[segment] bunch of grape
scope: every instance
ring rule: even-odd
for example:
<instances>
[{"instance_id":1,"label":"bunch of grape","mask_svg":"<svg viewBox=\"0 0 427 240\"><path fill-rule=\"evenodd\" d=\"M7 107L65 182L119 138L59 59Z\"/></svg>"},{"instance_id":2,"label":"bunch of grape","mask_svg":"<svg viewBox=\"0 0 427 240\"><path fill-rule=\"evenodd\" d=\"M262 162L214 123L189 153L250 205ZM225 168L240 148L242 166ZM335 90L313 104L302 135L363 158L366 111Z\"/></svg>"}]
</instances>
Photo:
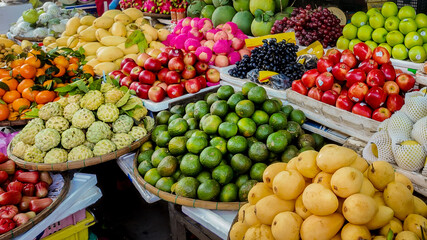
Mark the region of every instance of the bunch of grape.
<instances>
[{"instance_id":1,"label":"bunch of grape","mask_svg":"<svg viewBox=\"0 0 427 240\"><path fill-rule=\"evenodd\" d=\"M229 74L234 77L245 79L248 72L253 69L257 69L260 71L273 71L288 76L291 80L300 79L303 74L303 68L302 64L296 62L298 48L299 47L292 43L288 43L284 40L278 43L276 39L263 39L263 45L252 50L251 56L245 55L243 59L236 63L236 67L229 70Z\"/></svg>"},{"instance_id":2,"label":"bunch of grape","mask_svg":"<svg viewBox=\"0 0 427 240\"><path fill-rule=\"evenodd\" d=\"M10 48L5 47L4 43L0 44L0 67L4 67L6 63L5 62L4 60L5 56L6 56L13 53L12 49Z\"/></svg>"},{"instance_id":3,"label":"bunch of grape","mask_svg":"<svg viewBox=\"0 0 427 240\"><path fill-rule=\"evenodd\" d=\"M293 28L296 37L301 45L307 46L317 40L321 42L324 48L329 46L334 47L338 38L342 35L342 26L340 26L340 20L326 8L319 7L315 9L312 9L311 5L307 5L305 9L301 8L295 8L292 13L290 18L285 17L283 20L277 20L271 30L272 34L285 32Z\"/></svg>"}]
</instances>

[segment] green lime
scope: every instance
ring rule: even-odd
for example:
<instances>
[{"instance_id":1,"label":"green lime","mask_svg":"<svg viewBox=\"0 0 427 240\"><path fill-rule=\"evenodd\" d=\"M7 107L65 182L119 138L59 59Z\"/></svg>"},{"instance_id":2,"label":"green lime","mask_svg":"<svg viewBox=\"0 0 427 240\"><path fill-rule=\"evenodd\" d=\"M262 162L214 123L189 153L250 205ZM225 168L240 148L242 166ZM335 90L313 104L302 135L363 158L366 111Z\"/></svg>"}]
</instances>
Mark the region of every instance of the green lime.
<instances>
[{"instance_id":1,"label":"green lime","mask_svg":"<svg viewBox=\"0 0 427 240\"><path fill-rule=\"evenodd\" d=\"M274 97L270 99L273 100L277 103L277 104L279 107L279 112L280 110L281 109L283 104L281 100L282 99L276 98L278 97Z\"/></svg>"},{"instance_id":2,"label":"green lime","mask_svg":"<svg viewBox=\"0 0 427 240\"><path fill-rule=\"evenodd\" d=\"M217 93L213 93L208 96L206 101L209 106L210 106L216 101L220 100L217 95Z\"/></svg>"},{"instance_id":3,"label":"green lime","mask_svg":"<svg viewBox=\"0 0 427 240\"><path fill-rule=\"evenodd\" d=\"M177 137L173 137L170 141L168 145L168 149L171 154L175 156L185 154L187 150L186 148L186 144L187 138L184 136L179 136Z\"/></svg>"},{"instance_id":4,"label":"green lime","mask_svg":"<svg viewBox=\"0 0 427 240\"><path fill-rule=\"evenodd\" d=\"M176 195L191 198L196 198L197 196L197 189L199 185L199 183L197 179L192 177L182 177L177 183L174 190L175 190Z\"/></svg>"},{"instance_id":5,"label":"green lime","mask_svg":"<svg viewBox=\"0 0 427 240\"><path fill-rule=\"evenodd\" d=\"M200 162L204 167L209 168L213 168L219 165L222 159L222 154L220 150L215 147L211 146L204 148L203 150L200 154Z\"/></svg>"},{"instance_id":6,"label":"green lime","mask_svg":"<svg viewBox=\"0 0 427 240\"><path fill-rule=\"evenodd\" d=\"M293 110L290 115L290 119L295 122L296 122L300 125L301 125L305 122L306 118L306 117L303 111L302 111L298 109L297 110Z\"/></svg>"},{"instance_id":7,"label":"green lime","mask_svg":"<svg viewBox=\"0 0 427 240\"><path fill-rule=\"evenodd\" d=\"M209 113L209 107L206 101L200 100L201 101L197 101L194 106L194 117L198 120L199 120L205 115L208 113Z\"/></svg>"},{"instance_id":8,"label":"green lime","mask_svg":"<svg viewBox=\"0 0 427 240\"><path fill-rule=\"evenodd\" d=\"M259 141L253 136L252 136L248 138L247 139L248 149L255 143Z\"/></svg>"},{"instance_id":9,"label":"green lime","mask_svg":"<svg viewBox=\"0 0 427 240\"><path fill-rule=\"evenodd\" d=\"M202 130L203 130L203 124L207 117L211 116L211 114L209 113L205 115L200 119L199 124L199 129Z\"/></svg>"},{"instance_id":10,"label":"green lime","mask_svg":"<svg viewBox=\"0 0 427 240\"><path fill-rule=\"evenodd\" d=\"M156 145L160 147L167 147L168 142L172 139L172 138L169 132L168 131L164 131L162 132L157 136L156 141Z\"/></svg>"},{"instance_id":11,"label":"green lime","mask_svg":"<svg viewBox=\"0 0 427 240\"><path fill-rule=\"evenodd\" d=\"M279 153L284 151L288 143L287 140L286 136L282 133L278 132L273 132L275 133L270 134L267 139L267 146L268 150L273 152L275 153Z\"/></svg>"},{"instance_id":12,"label":"green lime","mask_svg":"<svg viewBox=\"0 0 427 240\"><path fill-rule=\"evenodd\" d=\"M158 173L163 177L168 177L173 175L178 166L178 160L173 156L168 156L164 158L163 158L157 167Z\"/></svg>"},{"instance_id":13,"label":"green lime","mask_svg":"<svg viewBox=\"0 0 427 240\"><path fill-rule=\"evenodd\" d=\"M316 147L316 143L314 137L312 135L308 134L304 134L300 136L299 135L298 142L298 147L300 148L307 147L311 147L315 148Z\"/></svg>"},{"instance_id":14,"label":"green lime","mask_svg":"<svg viewBox=\"0 0 427 240\"><path fill-rule=\"evenodd\" d=\"M154 129L152 133L151 138L153 142L156 142L156 139L159 134L160 133L164 131L167 131L168 130L168 126L166 125L157 125Z\"/></svg>"},{"instance_id":15,"label":"green lime","mask_svg":"<svg viewBox=\"0 0 427 240\"><path fill-rule=\"evenodd\" d=\"M220 117L216 115L210 115L212 116L208 116L203 122L203 131L210 135L216 134L218 130L219 125L223 122L222 121Z\"/></svg>"},{"instance_id":16,"label":"green lime","mask_svg":"<svg viewBox=\"0 0 427 240\"><path fill-rule=\"evenodd\" d=\"M248 93L248 99L257 104L262 104L267 98L267 94L266 90L262 87L261 86L257 86L252 88L251 88Z\"/></svg>"},{"instance_id":17,"label":"green lime","mask_svg":"<svg viewBox=\"0 0 427 240\"><path fill-rule=\"evenodd\" d=\"M198 156L193 154L188 153L183 156L180 166L181 173L188 176L197 176L201 171L202 170L202 166L199 160L199 158Z\"/></svg>"},{"instance_id":18,"label":"green lime","mask_svg":"<svg viewBox=\"0 0 427 240\"><path fill-rule=\"evenodd\" d=\"M282 108L282 112L285 113L286 116L289 117L291 113L294 109L291 105L284 105Z\"/></svg>"},{"instance_id":19,"label":"green lime","mask_svg":"<svg viewBox=\"0 0 427 240\"><path fill-rule=\"evenodd\" d=\"M246 151L247 147L247 142L244 136L235 136L231 138L230 138L227 143L227 150L231 153L240 153Z\"/></svg>"},{"instance_id":20,"label":"green lime","mask_svg":"<svg viewBox=\"0 0 427 240\"><path fill-rule=\"evenodd\" d=\"M269 125L271 125L275 131L283 129L286 129L287 125L287 119L286 115L280 112L278 113L276 113L272 114L269 120Z\"/></svg>"},{"instance_id":21,"label":"green lime","mask_svg":"<svg viewBox=\"0 0 427 240\"><path fill-rule=\"evenodd\" d=\"M249 175L245 174L241 175L237 178L235 183L239 189L244 183L245 183L250 180Z\"/></svg>"},{"instance_id":22,"label":"green lime","mask_svg":"<svg viewBox=\"0 0 427 240\"><path fill-rule=\"evenodd\" d=\"M238 174L241 174L246 172L251 168L252 164L251 159L244 155L239 153L240 154L235 154L231 159L230 164L234 172Z\"/></svg>"},{"instance_id":23,"label":"green lime","mask_svg":"<svg viewBox=\"0 0 427 240\"><path fill-rule=\"evenodd\" d=\"M141 176L145 176L145 175L147 172L148 171L153 168L153 167L149 161L145 161L141 162L138 166L138 172L139 172Z\"/></svg>"},{"instance_id":24,"label":"green lime","mask_svg":"<svg viewBox=\"0 0 427 240\"><path fill-rule=\"evenodd\" d=\"M153 169L148 170L145 175L144 178L145 181L153 186L155 186L157 182L161 177L161 176L156 168L151 168Z\"/></svg>"},{"instance_id":25,"label":"green lime","mask_svg":"<svg viewBox=\"0 0 427 240\"><path fill-rule=\"evenodd\" d=\"M154 150L154 146L152 141L150 140L149 140L145 142L141 145L140 150L142 152L149 150Z\"/></svg>"},{"instance_id":26,"label":"green lime","mask_svg":"<svg viewBox=\"0 0 427 240\"><path fill-rule=\"evenodd\" d=\"M249 193L253 186L255 186L257 182L256 180L247 180L243 185L239 187L239 200L242 202L246 202L248 201L248 197Z\"/></svg>"},{"instance_id":27,"label":"green lime","mask_svg":"<svg viewBox=\"0 0 427 240\"><path fill-rule=\"evenodd\" d=\"M156 115L156 121L158 125L160 125L167 124L169 119L172 115L172 113L167 110L164 110L160 112Z\"/></svg>"},{"instance_id":28,"label":"green lime","mask_svg":"<svg viewBox=\"0 0 427 240\"><path fill-rule=\"evenodd\" d=\"M232 183L229 183L222 188L220 194L219 193L219 198L220 202L232 202L237 201L238 197L238 191L239 189L236 184Z\"/></svg>"},{"instance_id":29,"label":"green lime","mask_svg":"<svg viewBox=\"0 0 427 240\"><path fill-rule=\"evenodd\" d=\"M203 183L208 180L211 179L212 179L211 174L209 171L202 171L202 173L201 171L197 177L197 180L201 183Z\"/></svg>"},{"instance_id":30,"label":"green lime","mask_svg":"<svg viewBox=\"0 0 427 240\"><path fill-rule=\"evenodd\" d=\"M255 122L257 126L264 124L268 124L269 120L269 115L265 112L261 110L256 110L253 114L251 118Z\"/></svg>"},{"instance_id":31,"label":"green lime","mask_svg":"<svg viewBox=\"0 0 427 240\"><path fill-rule=\"evenodd\" d=\"M279 157L279 155L273 152L269 152L269 156L268 158L269 162L278 162L279 160L280 155Z\"/></svg>"},{"instance_id":32,"label":"green lime","mask_svg":"<svg viewBox=\"0 0 427 240\"><path fill-rule=\"evenodd\" d=\"M248 118L241 118L237 124L239 131L239 133L245 137L249 137L255 134L256 130L257 129L256 124L252 119Z\"/></svg>"},{"instance_id":33,"label":"green lime","mask_svg":"<svg viewBox=\"0 0 427 240\"><path fill-rule=\"evenodd\" d=\"M183 119L187 120L191 118L194 118L194 114L192 117L190 114L185 114L183 117Z\"/></svg>"},{"instance_id":34,"label":"green lime","mask_svg":"<svg viewBox=\"0 0 427 240\"><path fill-rule=\"evenodd\" d=\"M222 185L228 184L233 178L233 171L231 167L227 165L219 165L221 166L217 166L212 172L212 178Z\"/></svg>"},{"instance_id":35,"label":"green lime","mask_svg":"<svg viewBox=\"0 0 427 240\"><path fill-rule=\"evenodd\" d=\"M167 148L160 148L156 150L155 150L152 155L151 160L151 164L155 167L157 167L162 159L170 155L170 154Z\"/></svg>"},{"instance_id":36,"label":"green lime","mask_svg":"<svg viewBox=\"0 0 427 240\"><path fill-rule=\"evenodd\" d=\"M189 128L188 124L186 120L182 118L178 118L174 120L168 125L168 130L169 134L173 137L176 136L181 136L185 134Z\"/></svg>"},{"instance_id":37,"label":"green lime","mask_svg":"<svg viewBox=\"0 0 427 240\"><path fill-rule=\"evenodd\" d=\"M219 125L218 132L219 135L224 138L228 138L232 137L236 135L238 131L238 126L234 123L228 122L224 122Z\"/></svg>"},{"instance_id":38,"label":"green lime","mask_svg":"<svg viewBox=\"0 0 427 240\"><path fill-rule=\"evenodd\" d=\"M151 161L151 157L154 151L155 150L147 150L143 152L142 152L138 155L137 162L140 163L144 161Z\"/></svg>"},{"instance_id":39,"label":"green lime","mask_svg":"<svg viewBox=\"0 0 427 240\"><path fill-rule=\"evenodd\" d=\"M249 147L248 155L251 160L255 162L262 162L266 161L269 157L269 152L266 145L264 143L260 142L254 142L250 148Z\"/></svg>"},{"instance_id":40,"label":"green lime","mask_svg":"<svg viewBox=\"0 0 427 240\"><path fill-rule=\"evenodd\" d=\"M292 138L293 139L292 135L289 131L285 130L279 130L276 132L279 132L285 135L287 139L288 143L292 142Z\"/></svg>"},{"instance_id":41,"label":"green lime","mask_svg":"<svg viewBox=\"0 0 427 240\"><path fill-rule=\"evenodd\" d=\"M170 108L170 112L173 114L177 114L184 115L185 113L185 107L181 105L175 105Z\"/></svg>"},{"instance_id":42,"label":"green lime","mask_svg":"<svg viewBox=\"0 0 427 240\"><path fill-rule=\"evenodd\" d=\"M220 162L219 166L225 165L228 165L227 161L224 159L222 159L221 164Z\"/></svg>"},{"instance_id":43,"label":"green lime","mask_svg":"<svg viewBox=\"0 0 427 240\"><path fill-rule=\"evenodd\" d=\"M213 92L209 92L205 94L203 99L205 100L203 101L207 101L208 97L213 94L215 94Z\"/></svg>"},{"instance_id":44,"label":"green lime","mask_svg":"<svg viewBox=\"0 0 427 240\"><path fill-rule=\"evenodd\" d=\"M290 145L286 147L284 152L282 153L281 157L281 161L286 163L290 161L293 158L299 155L299 151L297 147L293 145Z\"/></svg>"},{"instance_id":45,"label":"green lime","mask_svg":"<svg viewBox=\"0 0 427 240\"><path fill-rule=\"evenodd\" d=\"M194 109L195 103L189 103L185 106L185 110L186 114L190 113L194 113Z\"/></svg>"},{"instance_id":46,"label":"green lime","mask_svg":"<svg viewBox=\"0 0 427 240\"><path fill-rule=\"evenodd\" d=\"M188 129L191 130L197 129L198 125L198 123L196 119L194 118L188 118L190 119L186 119L188 125Z\"/></svg>"},{"instance_id":47,"label":"green lime","mask_svg":"<svg viewBox=\"0 0 427 240\"><path fill-rule=\"evenodd\" d=\"M176 181L178 181L179 178L183 175L180 169L177 169L173 175L172 174L172 178Z\"/></svg>"},{"instance_id":48,"label":"green lime","mask_svg":"<svg viewBox=\"0 0 427 240\"><path fill-rule=\"evenodd\" d=\"M196 130L190 137L202 137L208 139L209 136L208 136L206 132L200 130Z\"/></svg>"},{"instance_id":49,"label":"green lime","mask_svg":"<svg viewBox=\"0 0 427 240\"><path fill-rule=\"evenodd\" d=\"M268 99L263 103L262 107L263 111L264 111L269 115L280 111L280 107L276 100Z\"/></svg>"},{"instance_id":50,"label":"green lime","mask_svg":"<svg viewBox=\"0 0 427 240\"><path fill-rule=\"evenodd\" d=\"M171 188L174 183L175 183L174 179L171 177L163 177L159 179L156 184L155 187L162 191L171 193Z\"/></svg>"},{"instance_id":51,"label":"green lime","mask_svg":"<svg viewBox=\"0 0 427 240\"><path fill-rule=\"evenodd\" d=\"M247 96L249 92L252 88L257 86L258 85L252 82L245 82L242 86L242 94L245 96Z\"/></svg>"},{"instance_id":52,"label":"green lime","mask_svg":"<svg viewBox=\"0 0 427 240\"><path fill-rule=\"evenodd\" d=\"M225 122L229 122L237 124L237 123L240 119L240 118L235 112L231 112L227 114L225 118Z\"/></svg>"},{"instance_id":53,"label":"green lime","mask_svg":"<svg viewBox=\"0 0 427 240\"><path fill-rule=\"evenodd\" d=\"M231 110L235 110L235 108L238 102L239 102L245 99L246 98L242 95L244 94L238 93L234 93L234 94L230 96L230 97L227 101L227 103L228 105Z\"/></svg>"},{"instance_id":54,"label":"green lime","mask_svg":"<svg viewBox=\"0 0 427 240\"><path fill-rule=\"evenodd\" d=\"M315 133L313 133L311 134L315 141L315 148L316 150L320 150L323 146L324 144L324 140L323 136L320 135Z\"/></svg>"},{"instance_id":55,"label":"green lime","mask_svg":"<svg viewBox=\"0 0 427 240\"><path fill-rule=\"evenodd\" d=\"M255 133L255 137L260 141L266 141L269 135L274 132L274 128L267 124L262 124L264 125L259 126L256 131Z\"/></svg>"},{"instance_id":56,"label":"green lime","mask_svg":"<svg viewBox=\"0 0 427 240\"><path fill-rule=\"evenodd\" d=\"M234 90L232 86L228 85L223 85L225 86L222 86L218 89L217 94L219 99L225 100L230 99L228 98L234 94Z\"/></svg>"},{"instance_id":57,"label":"green lime","mask_svg":"<svg viewBox=\"0 0 427 240\"><path fill-rule=\"evenodd\" d=\"M305 151L312 150L316 150L314 148L310 146L307 146L302 148L298 151L301 153Z\"/></svg>"},{"instance_id":58,"label":"green lime","mask_svg":"<svg viewBox=\"0 0 427 240\"><path fill-rule=\"evenodd\" d=\"M187 177L187 176L181 173L177 179L176 180L177 182L186 177ZM174 187L173 186L171 190L172 190L173 193L174 191ZM177 185L175 184L174 184L175 186Z\"/></svg>"},{"instance_id":59,"label":"green lime","mask_svg":"<svg viewBox=\"0 0 427 240\"><path fill-rule=\"evenodd\" d=\"M189 138L196 132L199 132L197 131L204 132L197 129L192 129L194 130L188 130L185 134L184 136L188 139Z\"/></svg>"},{"instance_id":60,"label":"green lime","mask_svg":"<svg viewBox=\"0 0 427 240\"><path fill-rule=\"evenodd\" d=\"M263 175L264 171L267 167L268 166L264 163L256 163L251 167L250 172L250 178L254 180L261 182L263 181Z\"/></svg>"},{"instance_id":61,"label":"green lime","mask_svg":"<svg viewBox=\"0 0 427 240\"><path fill-rule=\"evenodd\" d=\"M216 115L222 118L226 116L228 112L228 106L226 101L224 100L218 100L213 103L210 108L210 113L214 115Z\"/></svg>"},{"instance_id":62,"label":"green lime","mask_svg":"<svg viewBox=\"0 0 427 240\"><path fill-rule=\"evenodd\" d=\"M220 150L222 154L226 154L227 152L227 142L224 138L220 137L215 137L210 140L210 145Z\"/></svg>"},{"instance_id":63,"label":"green lime","mask_svg":"<svg viewBox=\"0 0 427 240\"><path fill-rule=\"evenodd\" d=\"M297 122L291 121L288 122L287 130L292 136L293 139L298 138L301 134L302 130L300 125Z\"/></svg>"},{"instance_id":64,"label":"green lime","mask_svg":"<svg viewBox=\"0 0 427 240\"><path fill-rule=\"evenodd\" d=\"M174 114L169 118L168 122L168 126L173 120L180 118L181 118L184 116L180 114Z\"/></svg>"},{"instance_id":65,"label":"green lime","mask_svg":"<svg viewBox=\"0 0 427 240\"><path fill-rule=\"evenodd\" d=\"M206 138L200 137L190 137L192 138L188 139L186 145L188 152L196 154L199 154L208 144L208 142Z\"/></svg>"},{"instance_id":66,"label":"green lime","mask_svg":"<svg viewBox=\"0 0 427 240\"><path fill-rule=\"evenodd\" d=\"M239 117L247 117L245 118L251 117L255 110L255 106L253 102L249 100L243 100L239 102L238 102L235 108L235 111Z\"/></svg>"},{"instance_id":67,"label":"green lime","mask_svg":"<svg viewBox=\"0 0 427 240\"><path fill-rule=\"evenodd\" d=\"M220 192L221 186L220 188L220 184L217 181L213 179L210 179L200 184L197 190L197 195L200 200L209 201L210 201L216 198Z\"/></svg>"}]
</instances>

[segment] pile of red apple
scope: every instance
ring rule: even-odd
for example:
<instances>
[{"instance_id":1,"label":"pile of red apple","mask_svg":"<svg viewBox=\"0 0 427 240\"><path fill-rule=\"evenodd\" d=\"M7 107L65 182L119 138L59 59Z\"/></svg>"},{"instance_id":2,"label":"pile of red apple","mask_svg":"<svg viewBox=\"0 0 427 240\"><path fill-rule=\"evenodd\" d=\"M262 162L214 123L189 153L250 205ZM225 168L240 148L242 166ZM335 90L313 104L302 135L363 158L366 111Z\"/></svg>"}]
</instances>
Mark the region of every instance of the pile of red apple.
<instances>
[{"instance_id":1,"label":"pile of red apple","mask_svg":"<svg viewBox=\"0 0 427 240\"><path fill-rule=\"evenodd\" d=\"M392 113L400 109L404 103L404 93L413 89L415 84L415 79L411 74L402 73L394 68L390 62L390 54L384 47L377 47L372 51L370 47L364 43L359 43L354 46L353 53L349 50L344 50L342 53L336 49L329 49L325 56L318 60L317 69L313 69L306 72L301 79L292 83L292 89L300 94L307 95L312 98L365 117L375 119L373 120L382 121L390 117Z\"/></svg>"},{"instance_id":2,"label":"pile of red apple","mask_svg":"<svg viewBox=\"0 0 427 240\"><path fill-rule=\"evenodd\" d=\"M220 74L218 70L209 67L208 63L202 61L198 61L196 55L191 52L184 53L181 49L166 48L155 58L151 57L145 53L140 54L135 62L132 58L126 58L121 63L121 70L114 71L108 74L112 77L118 79L121 86L125 86L135 91L137 96L143 99L148 99L154 102L160 102L167 96L171 98L179 97L186 93L196 93L208 86L217 84L220 80Z\"/></svg>"},{"instance_id":3,"label":"pile of red apple","mask_svg":"<svg viewBox=\"0 0 427 240\"><path fill-rule=\"evenodd\" d=\"M27 222L37 214L50 205L53 201L52 199L47 197L48 193L48 188L53 181L48 172L29 171L17 170L15 163L2 153L0 153L0 234L5 233Z\"/></svg>"}]
</instances>

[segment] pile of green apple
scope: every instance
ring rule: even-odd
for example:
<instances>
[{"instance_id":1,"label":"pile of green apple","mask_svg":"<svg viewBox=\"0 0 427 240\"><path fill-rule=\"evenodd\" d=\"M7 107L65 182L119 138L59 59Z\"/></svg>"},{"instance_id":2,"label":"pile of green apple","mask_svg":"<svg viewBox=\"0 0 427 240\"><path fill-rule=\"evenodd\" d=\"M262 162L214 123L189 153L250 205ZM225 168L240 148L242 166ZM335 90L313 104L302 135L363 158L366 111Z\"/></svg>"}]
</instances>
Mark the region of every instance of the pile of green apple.
<instances>
[{"instance_id":1,"label":"pile of green apple","mask_svg":"<svg viewBox=\"0 0 427 240\"><path fill-rule=\"evenodd\" d=\"M360 11L355 13L351 19L351 23L347 24L343 29L343 36L338 39L337 46L340 49L348 49L353 50L353 46L360 42L365 42L372 50L379 46L385 47L394 59L404 60L409 58L412 62L423 63L427 58L427 15L423 13L417 13L412 6L405 6L399 9L394 2L385 2L380 10L376 8L371 8L367 13Z\"/></svg>"}]
</instances>

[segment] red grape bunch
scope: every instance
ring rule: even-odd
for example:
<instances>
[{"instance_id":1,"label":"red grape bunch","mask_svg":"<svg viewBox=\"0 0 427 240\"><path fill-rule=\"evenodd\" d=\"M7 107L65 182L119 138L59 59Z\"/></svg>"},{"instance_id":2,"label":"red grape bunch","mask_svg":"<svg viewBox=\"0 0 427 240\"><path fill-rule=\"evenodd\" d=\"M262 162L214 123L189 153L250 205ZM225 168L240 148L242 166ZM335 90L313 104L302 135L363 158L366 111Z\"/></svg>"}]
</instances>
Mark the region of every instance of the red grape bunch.
<instances>
[{"instance_id":1,"label":"red grape bunch","mask_svg":"<svg viewBox=\"0 0 427 240\"><path fill-rule=\"evenodd\" d=\"M295 35L300 45L307 46L317 40L321 42L324 48L329 46L334 47L338 38L342 35L342 26L340 26L340 20L326 8L319 6L318 8L312 9L311 5L307 5L306 8L295 8L292 13L290 18L284 17L283 20L276 20L271 30L271 34L282 33L292 29L295 31Z\"/></svg>"}]
</instances>

